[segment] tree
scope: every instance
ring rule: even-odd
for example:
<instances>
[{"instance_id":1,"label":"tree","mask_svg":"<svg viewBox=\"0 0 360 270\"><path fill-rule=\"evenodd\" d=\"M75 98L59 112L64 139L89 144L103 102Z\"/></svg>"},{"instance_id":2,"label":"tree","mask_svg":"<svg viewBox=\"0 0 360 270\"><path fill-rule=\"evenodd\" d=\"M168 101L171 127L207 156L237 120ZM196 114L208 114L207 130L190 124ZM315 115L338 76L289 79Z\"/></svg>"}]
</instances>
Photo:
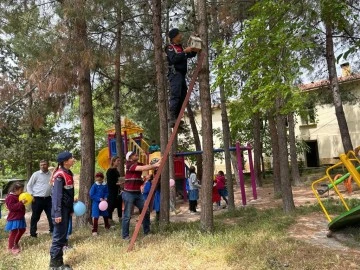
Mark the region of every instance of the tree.
<instances>
[{"instance_id":1,"label":"tree","mask_svg":"<svg viewBox=\"0 0 360 270\"><path fill-rule=\"evenodd\" d=\"M326 34L326 59L328 71L329 76L330 86L333 96L333 100L340 133L345 153L353 149L348 127L343 108L341 99L338 79L335 64L336 59L335 58L333 39L334 24L338 23L340 27L344 24L343 17L347 10L343 1L320 1L321 5L321 13L323 22L324 22Z\"/></svg>"},{"instance_id":2,"label":"tree","mask_svg":"<svg viewBox=\"0 0 360 270\"><path fill-rule=\"evenodd\" d=\"M303 28L303 24L299 18L303 11L301 6L289 2L267 0L256 3L252 9L254 16L245 23L243 32L236 37L231 44L223 49L223 68L221 80L225 80L226 85L241 89L241 102L247 111L244 115L249 122L257 112L263 114L267 111L274 111L274 115L268 117L275 117L277 140L279 152L280 174L284 211L288 213L293 211L294 207L288 169L287 137L285 123L285 117L289 112L301 107L303 100L294 86L294 82L300 74L300 70L309 66L310 59L305 53L307 49L312 47L311 42L307 39L313 32ZM246 79L244 86L239 83L238 70L242 71ZM256 105L252 102L256 100Z\"/></svg>"},{"instance_id":3,"label":"tree","mask_svg":"<svg viewBox=\"0 0 360 270\"><path fill-rule=\"evenodd\" d=\"M156 76L158 96L158 105L160 121L160 145L163 154L168 143L168 131L166 97L165 91L164 68L163 55L161 29L161 0L152 0L153 20L152 18L153 26L154 46L155 62ZM161 173L161 199L160 218L160 222L164 225L169 223L169 181L169 167L168 163L167 163Z\"/></svg>"},{"instance_id":4,"label":"tree","mask_svg":"<svg viewBox=\"0 0 360 270\"><path fill-rule=\"evenodd\" d=\"M71 34L75 37L72 41L73 48L75 49L73 63L78 75L77 78L77 84L78 88L81 130L81 163L80 178L79 199L87 205L87 211L85 215L77 218L77 225L84 226L90 218L90 209L91 201L88 195L94 178L95 170L95 152L94 129L94 123L92 101L92 92L90 80L90 63L87 58L90 50L89 46L89 42L87 34L87 26L86 15L83 10L86 10L86 1L84 0L69 1L65 0L62 5L63 11L68 17L71 28L69 29Z\"/></svg>"},{"instance_id":5,"label":"tree","mask_svg":"<svg viewBox=\"0 0 360 270\"><path fill-rule=\"evenodd\" d=\"M208 42L207 6L205 0L199 0L197 3L197 8L199 23L198 31L203 43L203 48L202 52L207 56L203 62L202 67L199 75L200 99L202 122L202 130L203 138L202 136L203 154L203 168L207 168L203 172L201 196L201 228L203 231L210 232L213 230L213 217L212 198L211 198L213 182L213 161L213 148L212 125L212 118L211 101L209 81Z\"/></svg>"},{"instance_id":6,"label":"tree","mask_svg":"<svg viewBox=\"0 0 360 270\"><path fill-rule=\"evenodd\" d=\"M295 138L295 126L294 113L289 113L287 118L288 122L289 138L289 145L291 170L291 174L294 185L299 185L301 182L299 169L297 157L296 136Z\"/></svg>"},{"instance_id":7,"label":"tree","mask_svg":"<svg viewBox=\"0 0 360 270\"><path fill-rule=\"evenodd\" d=\"M125 176L124 165L123 140L122 136L121 123L121 118L120 97L121 79L120 75L121 63L120 64L122 45L121 41L122 33L122 25L118 23L116 34L115 60L114 65L114 81L113 85L114 99L114 120L116 135L116 146L117 154L120 159L119 168L120 176ZM117 15L117 20L120 21L122 20L121 5L122 2L120 2L118 7L116 7Z\"/></svg>"}]
</instances>

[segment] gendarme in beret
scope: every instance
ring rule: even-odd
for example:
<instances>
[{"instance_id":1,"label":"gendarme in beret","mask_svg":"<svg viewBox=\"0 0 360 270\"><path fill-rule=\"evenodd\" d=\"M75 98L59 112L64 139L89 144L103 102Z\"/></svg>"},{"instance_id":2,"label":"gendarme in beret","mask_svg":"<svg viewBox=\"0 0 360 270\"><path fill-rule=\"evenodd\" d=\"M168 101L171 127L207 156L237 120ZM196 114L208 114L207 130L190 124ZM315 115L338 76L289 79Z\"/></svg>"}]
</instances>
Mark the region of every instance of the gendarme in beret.
<instances>
[{"instance_id":1,"label":"gendarme in beret","mask_svg":"<svg viewBox=\"0 0 360 270\"><path fill-rule=\"evenodd\" d=\"M180 32L178 28L174 28L170 30L168 34L168 37L171 39L175 38Z\"/></svg>"},{"instance_id":2,"label":"gendarme in beret","mask_svg":"<svg viewBox=\"0 0 360 270\"><path fill-rule=\"evenodd\" d=\"M68 152L69 151L65 151L60 153L59 153L57 158L57 162L60 163L66 161L71 158L72 158L72 153Z\"/></svg>"}]
</instances>

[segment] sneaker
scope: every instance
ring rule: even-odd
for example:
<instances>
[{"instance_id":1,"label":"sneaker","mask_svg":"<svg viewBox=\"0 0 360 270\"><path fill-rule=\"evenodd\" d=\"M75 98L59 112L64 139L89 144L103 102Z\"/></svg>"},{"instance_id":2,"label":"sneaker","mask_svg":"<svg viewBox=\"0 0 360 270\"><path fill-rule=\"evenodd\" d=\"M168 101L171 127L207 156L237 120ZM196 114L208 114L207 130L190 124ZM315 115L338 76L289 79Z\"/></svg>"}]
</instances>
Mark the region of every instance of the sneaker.
<instances>
[{"instance_id":1,"label":"sneaker","mask_svg":"<svg viewBox=\"0 0 360 270\"><path fill-rule=\"evenodd\" d=\"M15 247L11 249L12 254L16 255L20 253L20 249L19 248L15 248Z\"/></svg>"},{"instance_id":2,"label":"sneaker","mask_svg":"<svg viewBox=\"0 0 360 270\"><path fill-rule=\"evenodd\" d=\"M123 240L128 241L132 240L131 239L128 235L127 237L124 237Z\"/></svg>"},{"instance_id":3,"label":"sneaker","mask_svg":"<svg viewBox=\"0 0 360 270\"><path fill-rule=\"evenodd\" d=\"M38 234L37 233L35 234L30 234L30 238L31 237L37 238Z\"/></svg>"},{"instance_id":4,"label":"sneaker","mask_svg":"<svg viewBox=\"0 0 360 270\"><path fill-rule=\"evenodd\" d=\"M98 236L98 233L96 232L92 232L92 236Z\"/></svg>"}]
</instances>

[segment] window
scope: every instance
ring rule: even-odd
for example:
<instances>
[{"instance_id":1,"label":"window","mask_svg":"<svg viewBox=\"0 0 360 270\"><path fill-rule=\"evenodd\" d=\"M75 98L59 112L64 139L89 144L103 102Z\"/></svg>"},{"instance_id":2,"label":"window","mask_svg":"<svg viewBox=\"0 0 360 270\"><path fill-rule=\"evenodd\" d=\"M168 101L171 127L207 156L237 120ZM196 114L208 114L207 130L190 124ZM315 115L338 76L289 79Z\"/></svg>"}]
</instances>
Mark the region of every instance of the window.
<instances>
[{"instance_id":1,"label":"window","mask_svg":"<svg viewBox=\"0 0 360 270\"><path fill-rule=\"evenodd\" d=\"M310 107L306 109L305 109L302 115L301 116L301 124L304 125L311 125L316 123L315 113L315 109L314 107Z\"/></svg>"}]
</instances>

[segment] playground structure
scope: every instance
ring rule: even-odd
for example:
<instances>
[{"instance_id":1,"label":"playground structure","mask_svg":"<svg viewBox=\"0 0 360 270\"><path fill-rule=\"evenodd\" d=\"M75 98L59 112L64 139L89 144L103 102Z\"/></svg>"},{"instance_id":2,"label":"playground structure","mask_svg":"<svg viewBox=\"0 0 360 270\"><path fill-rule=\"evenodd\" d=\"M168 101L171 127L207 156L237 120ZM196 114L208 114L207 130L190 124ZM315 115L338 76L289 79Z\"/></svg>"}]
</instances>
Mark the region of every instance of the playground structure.
<instances>
[{"instance_id":1,"label":"playground structure","mask_svg":"<svg viewBox=\"0 0 360 270\"><path fill-rule=\"evenodd\" d=\"M129 151L135 151L139 157L139 162L147 164L154 158L160 158L160 152L151 154L149 152L149 145L143 137L144 130L140 127L127 118L123 118L121 122L121 127L123 147L124 155ZM102 169L107 170L110 166L110 161L112 157L117 156L116 143L116 132L114 128L107 130L107 134L108 146L100 150L97 157L98 163ZM185 179L186 175L184 170L185 166L185 161L183 155L178 157L174 157L174 171L175 180Z\"/></svg>"},{"instance_id":2,"label":"playground structure","mask_svg":"<svg viewBox=\"0 0 360 270\"><path fill-rule=\"evenodd\" d=\"M140 163L149 164L152 159L161 157L161 153L157 152L150 154L149 151L149 144L144 140L143 135L144 130L129 119L125 118L121 120L121 126L123 146L124 154L128 151L134 151L138 154ZM236 151L238 169L239 183L243 207L247 204L246 200L245 185L243 169L243 152L247 150L248 154L253 196L255 201L257 198L256 184L252 159L252 147L249 143L245 146L241 146L239 142L237 142L235 147L230 147L229 151ZM183 195L184 201L187 201L186 180L188 173L188 167L185 161L186 156L202 154L202 151L191 151L187 152L181 152L175 153L173 157L174 167L174 176L176 184L176 189ZM109 129L107 132L108 146L100 150L97 157L98 163L102 169L107 170L110 166L111 157L117 156L116 143L116 133L115 129ZM224 152L224 149L214 149L214 153Z\"/></svg>"},{"instance_id":3,"label":"playground structure","mask_svg":"<svg viewBox=\"0 0 360 270\"><path fill-rule=\"evenodd\" d=\"M329 222L328 226L330 231L335 231L351 225L359 225L360 217L360 205L355 207L351 208L349 206L346 202L343 195L340 191L338 187L339 184L344 182L346 189L349 193L352 191L351 184L352 179L360 188L360 163L359 159L354 151L350 151L346 154L342 154L339 156L340 162L328 168L325 176L317 180L312 183L312 190L318 201L325 215ZM320 196L331 190L334 190L335 193L339 198L342 204L346 211L334 218L331 218ZM340 167L345 168L348 172L343 175L334 173L335 169L338 169Z\"/></svg>"},{"instance_id":4,"label":"playground structure","mask_svg":"<svg viewBox=\"0 0 360 270\"><path fill-rule=\"evenodd\" d=\"M121 121L121 133L123 145L123 150L125 154L130 149L138 154L140 162L144 163L148 163L148 154L147 156L149 146L147 142L143 138L143 129L137 125L127 118L123 118ZM101 168L105 170L109 169L111 157L116 156L116 132L114 128L111 129L107 130L108 147L106 147L100 150L97 157L98 163Z\"/></svg>"}]
</instances>

